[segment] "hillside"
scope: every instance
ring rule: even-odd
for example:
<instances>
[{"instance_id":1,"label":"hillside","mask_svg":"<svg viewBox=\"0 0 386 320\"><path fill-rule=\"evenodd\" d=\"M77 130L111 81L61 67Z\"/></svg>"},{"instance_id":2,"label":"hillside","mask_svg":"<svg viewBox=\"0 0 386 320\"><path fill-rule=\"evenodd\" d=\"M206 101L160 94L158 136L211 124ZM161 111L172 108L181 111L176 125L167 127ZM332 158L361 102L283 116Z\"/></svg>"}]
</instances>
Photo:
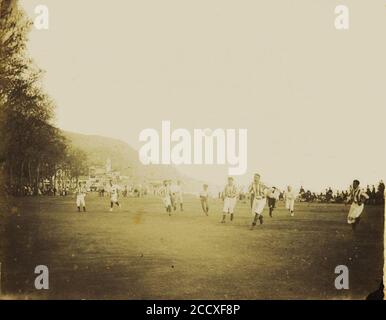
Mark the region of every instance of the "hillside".
<instances>
[{"instance_id":1,"label":"hillside","mask_svg":"<svg viewBox=\"0 0 386 320\"><path fill-rule=\"evenodd\" d=\"M63 132L64 136L70 141L73 146L82 150L87 154L90 165L100 166L104 166L107 160L110 159L112 164L112 169L120 171L127 169L128 167L137 168L141 165L138 159L137 152L126 143L122 141L115 139L94 135L87 135L69 132Z\"/></svg>"},{"instance_id":2,"label":"hillside","mask_svg":"<svg viewBox=\"0 0 386 320\"><path fill-rule=\"evenodd\" d=\"M134 180L139 182L153 180L161 180L165 179L180 180L184 182L185 190L196 191L201 187L202 182L197 181L182 175L174 166L158 165L152 165L146 166L139 162L137 151L125 142L116 139L94 135L87 135L64 131L63 135L67 138L71 145L82 150L87 154L90 166L105 166L107 159L111 160L112 169L121 172L121 174L131 176Z\"/></svg>"}]
</instances>

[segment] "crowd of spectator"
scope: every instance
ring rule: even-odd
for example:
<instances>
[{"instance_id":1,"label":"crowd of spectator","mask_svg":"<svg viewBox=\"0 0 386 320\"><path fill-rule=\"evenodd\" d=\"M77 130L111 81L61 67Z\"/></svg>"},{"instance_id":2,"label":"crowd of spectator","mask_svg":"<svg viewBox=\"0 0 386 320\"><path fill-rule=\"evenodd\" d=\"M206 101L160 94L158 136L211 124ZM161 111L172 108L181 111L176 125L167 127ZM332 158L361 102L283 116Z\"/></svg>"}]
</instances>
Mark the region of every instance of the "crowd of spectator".
<instances>
[{"instance_id":1,"label":"crowd of spectator","mask_svg":"<svg viewBox=\"0 0 386 320\"><path fill-rule=\"evenodd\" d=\"M345 190L341 191L339 190L333 191L331 187L320 193L311 192L310 190L305 190L303 186L301 186L299 194L299 200L303 202L308 202L331 203L342 203L346 202L350 194L350 190ZM385 183L381 180L377 187L368 185L365 190L369 198L366 202L366 204L371 205L383 205L385 200L384 201Z\"/></svg>"}]
</instances>

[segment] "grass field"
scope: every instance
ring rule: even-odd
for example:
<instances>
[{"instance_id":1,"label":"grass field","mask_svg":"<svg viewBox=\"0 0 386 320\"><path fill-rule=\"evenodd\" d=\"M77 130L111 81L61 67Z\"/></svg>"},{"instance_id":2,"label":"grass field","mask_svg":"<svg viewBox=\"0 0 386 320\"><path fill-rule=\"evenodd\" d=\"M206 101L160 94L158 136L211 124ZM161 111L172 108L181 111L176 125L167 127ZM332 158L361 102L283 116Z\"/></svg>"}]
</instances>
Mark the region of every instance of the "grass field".
<instances>
[{"instance_id":1,"label":"grass field","mask_svg":"<svg viewBox=\"0 0 386 320\"><path fill-rule=\"evenodd\" d=\"M220 224L222 201L212 199L209 218L202 213L199 201L192 196L185 196L185 212L177 212L170 217L165 212L158 198L121 198L123 208L112 213L108 211L109 199L92 194L87 196L88 213L77 213L73 198L53 197L25 198L14 199L12 204L2 219L2 278L1 282L3 297L42 299L261 299L363 299L371 292L377 289L382 278L383 258L383 207L366 206L361 223L354 234L346 222L348 205L295 204L296 216L290 218L280 202L271 219L265 210L265 223L251 231L249 227L252 218L247 203L238 202L235 219L232 223ZM50 289L38 291L34 288L34 269L36 265L47 265L50 272ZM347 265L350 272L350 290L337 290L333 284L336 276L334 272L336 265Z\"/></svg>"}]
</instances>

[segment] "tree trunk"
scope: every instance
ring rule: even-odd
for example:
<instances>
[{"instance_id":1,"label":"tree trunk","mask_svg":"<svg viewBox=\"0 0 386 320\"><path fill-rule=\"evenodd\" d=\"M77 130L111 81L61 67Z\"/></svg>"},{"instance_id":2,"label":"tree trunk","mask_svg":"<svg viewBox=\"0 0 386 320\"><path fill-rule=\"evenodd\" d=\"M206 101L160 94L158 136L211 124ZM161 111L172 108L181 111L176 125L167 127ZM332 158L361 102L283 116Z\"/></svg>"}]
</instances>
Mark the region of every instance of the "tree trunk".
<instances>
[{"instance_id":1,"label":"tree trunk","mask_svg":"<svg viewBox=\"0 0 386 320\"><path fill-rule=\"evenodd\" d=\"M25 161L23 160L20 166L19 181L19 186L22 191L23 186L23 182L24 178L23 180L24 172L24 165Z\"/></svg>"},{"instance_id":2,"label":"tree trunk","mask_svg":"<svg viewBox=\"0 0 386 320\"><path fill-rule=\"evenodd\" d=\"M32 182L31 169L31 162L29 159L28 164L28 173L29 181L29 185L32 186Z\"/></svg>"}]
</instances>

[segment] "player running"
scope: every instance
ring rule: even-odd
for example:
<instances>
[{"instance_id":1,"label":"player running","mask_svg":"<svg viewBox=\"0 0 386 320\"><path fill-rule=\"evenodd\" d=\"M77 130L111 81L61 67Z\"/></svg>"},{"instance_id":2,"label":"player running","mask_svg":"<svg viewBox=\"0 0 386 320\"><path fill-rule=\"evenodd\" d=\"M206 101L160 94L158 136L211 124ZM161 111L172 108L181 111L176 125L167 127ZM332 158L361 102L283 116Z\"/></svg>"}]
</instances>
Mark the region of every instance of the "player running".
<instances>
[{"instance_id":1,"label":"player running","mask_svg":"<svg viewBox=\"0 0 386 320\"><path fill-rule=\"evenodd\" d=\"M233 177L228 177L228 182L224 189L223 195L224 199L223 216L221 223L225 223L227 213L228 214L230 214L230 221L233 221L234 215L234 209L236 205L238 192L236 186L234 185L234 181Z\"/></svg>"},{"instance_id":2,"label":"player running","mask_svg":"<svg viewBox=\"0 0 386 320\"><path fill-rule=\"evenodd\" d=\"M177 204L179 204L180 210L181 211L183 211L183 199L182 190L181 181L177 181L177 184L174 184L170 186L171 194L171 198L172 206L175 212L177 209ZM171 185L171 180L170 183Z\"/></svg>"},{"instance_id":3,"label":"player running","mask_svg":"<svg viewBox=\"0 0 386 320\"><path fill-rule=\"evenodd\" d=\"M353 230L355 230L360 221L360 217L362 213L364 208L364 204L365 200L369 199L369 197L366 192L362 191L360 187L360 183L358 180L354 180L353 183L351 191L347 200L347 203L351 202L350 210L349 211L347 220L348 224L351 224Z\"/></svg>"},{"instance_id":4,"label":"player running","mask_svg":"<svg viewBox=\"0 0 386 320\"><path fill-rule=\"evenodd\" d=\"M292 186L288 186L287 189L287 190L285 193L285 204L286 208L289 212L291 217L295 216L294 215L294 207L296 196L295 192L293 191Z\"/></svg>"},{"instance_id":5,"label":"player running","mask_svg":"<svg viewBox=\"0 0 386 320\"><path fill-rule=\"evenodd\" d=\"M182 188L181 181L177 181L177 185L175 187L175 197L176 203L178 203L180 207L180 211L183 211L183 193Z\"/></svg>"},{"instance_id":6,"label":"player running","mask_svg":"<svg viewBox=\"0 0 386 320\"><path fill-rule=\"evenodd\" d=\"M264 186L260 181L260 175L256 173L254 176L254 180L250 186L249 191L250 194L254 196L253 200L252 211L252 215L254 215L254 219L251 226L251 230L256 226L257 222L258 219L260 223L261 226L263 223L263 211L266 204L265 188Z\"/></svg>"},{"instance_id":7,"label":"player running","mask_svg":"<svg viewBox=\"0 0 386 320\"><path fill-rule=\"evenodd\" d=\"M272 219L273 215L273 212L276 206L276 202L279 198L280 194L280 191L275 187L273 187L268 190L267 197L269 210L269 214Z\"/></svg>"},{"instance_id":8,"label":"player running","mask_svg":"<svg viewBox=\"0 0 386 320\"><path fill-rule=\"evenodd\" d=\"M110 189L109 187L110 195L110 212L114 211L113 210L114 204L118 206L118 208L121 208L121 206L118 200L119 196L119 186L115 184L114 185L110 179Z\"/></svg>"},{"instance_id":9,"label":"player running","mask_svg":"<svg viewBox=\"0 0 386 320\"><path fill-rule=\"evenodd\" d=\"M76 203L78 210L78 212L81 212L81 205L83 208L83 212L86 212L86 208L85 199L87 192L86 188L85 183L79 182L75 192L76 196Z\"/></svg>"},{"instance_id":10,"label":"player running","mask_svg":"<svg viewBox=\"0 0 386 320\"><path fill-rule=\"evenodd\" d=\"M172 196L170 188L170 183L168 180L164 180L163 183L163 185L160 190L159 193L162 198L162 202L163 201L167 214L168 212L170 217L171 216L172 208Z\"/></svg>"},{"instance_id":11,"label":"player running","mask_svg":"<svg viewBox=\"0 0 386 320\"><path fill-rule=\"evenodd\" d=\"M205 184L203 185L203 189L200 193L200 196L201 206L205 214L208 216L209 209L208 200L209 199L208 186L209 185Z\"/></svg>"}]
</instances>

